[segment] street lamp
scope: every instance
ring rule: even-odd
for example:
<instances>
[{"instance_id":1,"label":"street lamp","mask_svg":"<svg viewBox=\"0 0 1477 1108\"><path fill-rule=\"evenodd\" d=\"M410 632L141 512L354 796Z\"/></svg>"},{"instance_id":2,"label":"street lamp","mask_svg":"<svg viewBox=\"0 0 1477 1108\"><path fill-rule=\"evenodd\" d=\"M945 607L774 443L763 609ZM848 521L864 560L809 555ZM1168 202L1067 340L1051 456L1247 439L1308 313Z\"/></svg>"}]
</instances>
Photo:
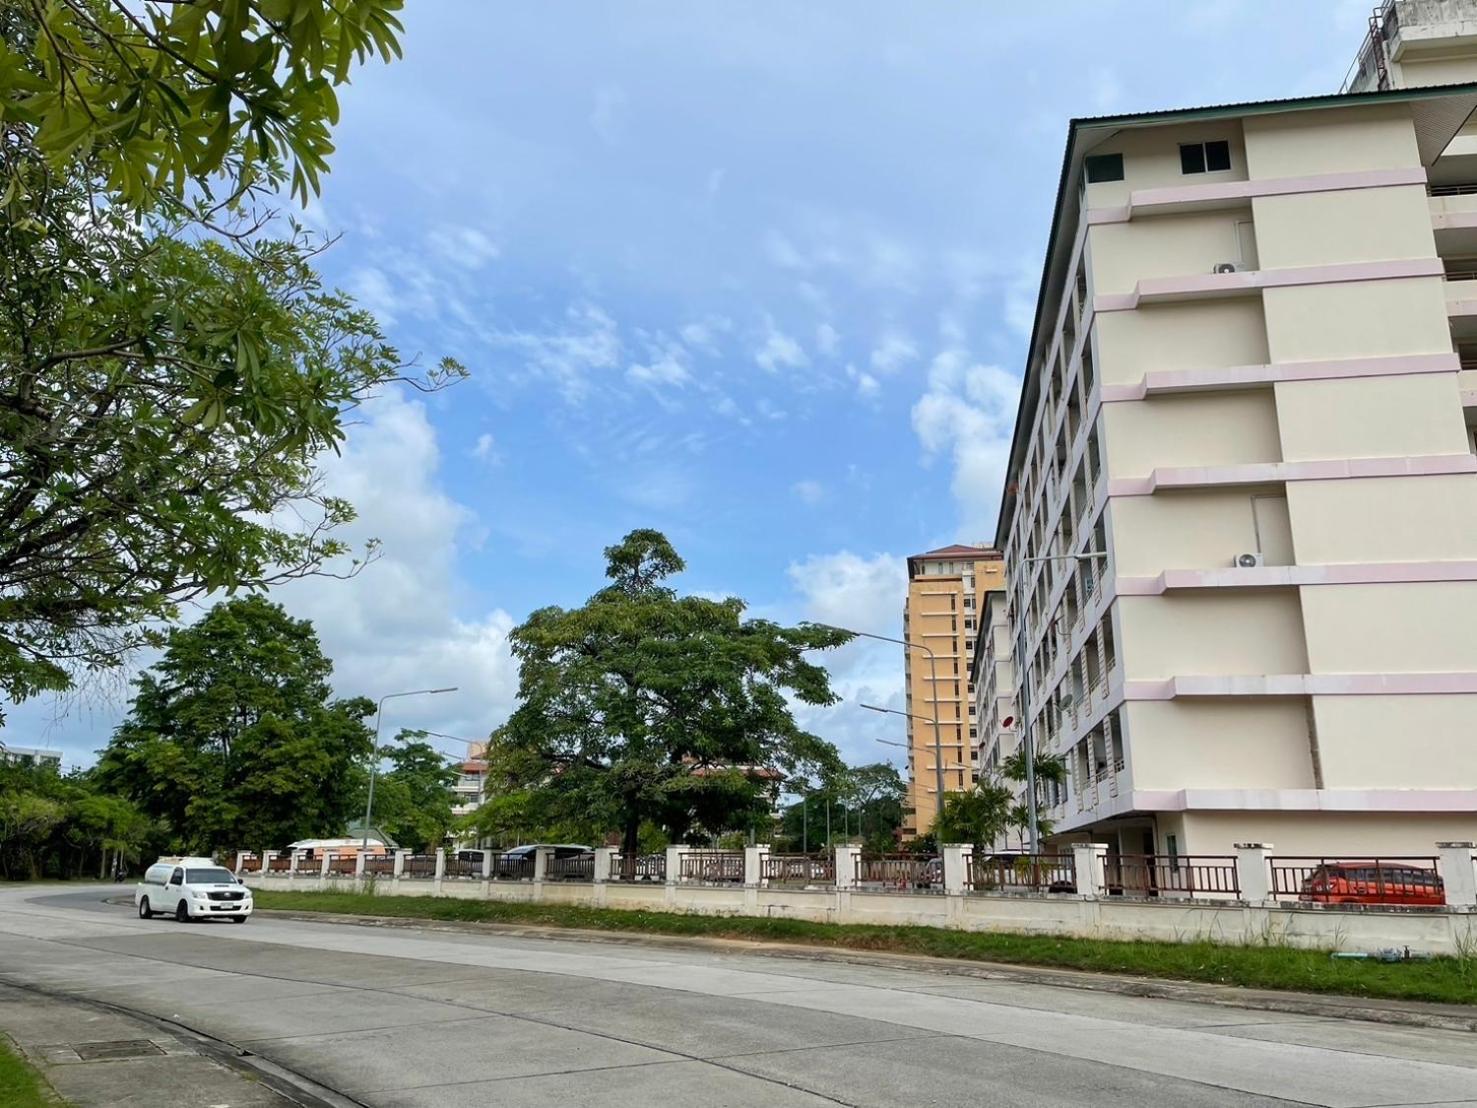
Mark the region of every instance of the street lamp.
<instances>
[{"instance_id":1,"label":"street lamp","mask_svg":"<svg viewBox=\"0 0 1477 1108\"><path fill-rule=\"evenodd\" d=\"M361 851L368 852L368 835L372 818L372 809L377 766L380 753L379 740L383 709L386 700L396 698L418 695L435 695L457 691L457 686L433 689L413 690L387 694L378 701L375 732L365 817L362 833Z\"/></svg>"},{"instance_id":2,"label":"street lamp","mask_svg":"<svg viewBox=\"0 0 1477 1108\"><path fill-rule=\"evenodd\" d=\"M1022 728L1021 739L1026 771L1026 801L1031 855L1040 854L1039 830L1036 806L1035 771L1035 759L1031 733L1031 719L1029 709L1029 690L1030 666L1026 657L1026 609L1024 589L1027 575L1022 571L1017 575L1016 634L1016 663L1020 670L1020 702L1017 707ZM1057 561L1088 561L1108 557L1104 551L1084 551L1076 554L1038 556L1022 558L1019 563L1022 567L1033 563Z\"/></svg>"},{"instance_id":3,"label":"street lamp","mask_svg":"<svg viewBox=\"0 0 1477 1108\"><path fill-rule=\"evenodd\" d=\"M936 714L939 701L935 654L928 646L892 637L826 624L815 624L820 627L856 636L902 645L907 649L921 650L927 654L930 666L930 684ZM936 814L942 812L944 800L944 782L942 746L940 724L936 717L932 718L936 763L935 771L936 781ZM892 712L901 715L910 715L903 712ZM928 719L920 716L910 718ZM873 709L885 711L893 711L886 709Z\"/></svg>"}]
</instances>

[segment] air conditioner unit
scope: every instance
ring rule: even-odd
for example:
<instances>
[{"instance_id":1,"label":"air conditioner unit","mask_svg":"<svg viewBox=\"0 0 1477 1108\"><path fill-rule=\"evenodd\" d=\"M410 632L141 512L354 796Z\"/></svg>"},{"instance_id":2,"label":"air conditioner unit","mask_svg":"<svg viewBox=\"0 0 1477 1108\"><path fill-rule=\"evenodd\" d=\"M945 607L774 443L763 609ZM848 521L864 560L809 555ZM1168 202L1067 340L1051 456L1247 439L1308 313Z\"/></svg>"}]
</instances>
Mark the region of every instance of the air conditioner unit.
<instances>
[{"instance_id":1,"label":"air conditioner unit","mask_svg":"<svg viewBox=\"0 0 1477 1108\"><path fill-rule=\"evenodd\" d=\"M1212 272L1215 274L1229 274L1241 271L1243 267L1241 263L1232 261L1218 262L1213 267Z\"/></svg>"},{"instance_id":2,"label":"air conditioner unit","mask_svg":"<svg viewBox=\"0 0 1477 1108\"><path fill-rule=\"evenodd\" d=\"M1237 568L1252 568L1261 567L1264 563L1264 555L1259 552L1245 552L1235 556L1232 564Z\"/></svg>"}]
</instances>

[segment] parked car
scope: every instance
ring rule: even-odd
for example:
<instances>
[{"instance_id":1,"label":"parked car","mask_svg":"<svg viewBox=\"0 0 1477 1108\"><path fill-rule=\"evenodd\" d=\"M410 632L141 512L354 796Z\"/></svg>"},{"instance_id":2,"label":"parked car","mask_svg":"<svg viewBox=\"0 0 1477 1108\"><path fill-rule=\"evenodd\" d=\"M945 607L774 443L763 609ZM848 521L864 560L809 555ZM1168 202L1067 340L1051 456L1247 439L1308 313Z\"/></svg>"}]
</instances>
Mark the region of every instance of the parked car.
<instances>
[{"instance_id":1,"label":"parked car","mask_svg":"<svg viewBox=\"0 0 1477 1108\"><path fill-rule=\"evenodd\" d=\"M594 852L590 846L578 844L525 844L500 853L494 857L494 875L501 878L532 878L534 870L534 855L541 846L551 850L551 860L562 862L571 859L588 859L593 873ZM557 880L560 875L545 875Z\"/></svg>"},{"instance_id":2,"label":"parked car","mask_svg":"<svg viewBox=\"0 0 1477 1108\"><path fill-rule=\"evenodd\" d=\"M1306 902L1356 904L1379 904L1417 906L1442 906L1445 902L1444 882L1434 869L1399 863L1354 862L1323 863L1304 880L1299 899Z\"/></svg>"},{"instance_id":3,"label":"parked car","mask_svg":"<svg viewBox=\"0 0 1477 1108\"><path fill-rule=\"evenodd\" d=\"M150 919L156 914L172 914L180 922L203 919L228 919L241 924L253 913L252 894L235 875L209 858L197 857L162 857L146 871L136 888L134 901L140 919Z\"/></svg>"}]
</instances>

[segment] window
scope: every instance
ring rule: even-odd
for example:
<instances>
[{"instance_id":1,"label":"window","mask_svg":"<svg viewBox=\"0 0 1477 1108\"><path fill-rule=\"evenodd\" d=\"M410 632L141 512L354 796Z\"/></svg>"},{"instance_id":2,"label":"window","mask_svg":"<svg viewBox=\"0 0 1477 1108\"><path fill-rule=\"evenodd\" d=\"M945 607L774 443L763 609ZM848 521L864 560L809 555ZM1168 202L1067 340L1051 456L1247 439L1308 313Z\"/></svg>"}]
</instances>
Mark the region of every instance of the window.
<instances>
[{"instance_id":1,"label":"window","mask_svg":"<svg viewBox=\"0 0 1477 1108\"><path fill-rule=\"evenodd\" d=\"M1089 155L1085 160L1086 179L1088 183L1099 183L1124 180L1124 171L1123 154Z\"/></svg>"},{"instance_id":2,"label":"window","mask_svg":"<svg viewBox=\"0 0 1477 1108\"><path fill-rule=\"evenodd\" d=\"M1230 170L1231 166L1228 140L1221 140L1203 143L1181 144L1179 148L1183 175Z\"/></svg>"}]
</instances>

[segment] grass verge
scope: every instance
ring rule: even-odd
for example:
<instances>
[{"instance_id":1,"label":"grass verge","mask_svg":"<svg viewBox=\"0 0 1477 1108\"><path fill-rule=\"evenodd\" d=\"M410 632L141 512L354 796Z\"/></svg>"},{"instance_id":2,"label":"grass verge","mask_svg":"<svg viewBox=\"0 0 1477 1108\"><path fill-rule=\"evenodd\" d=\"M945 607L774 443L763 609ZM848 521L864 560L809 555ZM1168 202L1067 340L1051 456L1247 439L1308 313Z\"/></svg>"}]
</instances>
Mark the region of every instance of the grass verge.
<instances>
[{"instance_id":1,"label":"grass verge","mask_svg":"<svg viewBox=\"0 0 1477 1108\"><path fill-rule=\"evenodd\" d=\"M4 1039L0 1037L0 1104L10 1108L56 1108L64 1103L54 1096L33 1068L21 1057L13 1051Z\"/></svg>"},{"instance_id":2,"label":"grass verge","mask_svg":"<svg viewBox=\"0 0 1477 1108\"><path fill-rule=\"evenodd\" d=\"M433 920L504 923L778 942L1123 974L1248 987L1386 999L1477 1004L1477 956L1395 964L1331 959L1327 951L1308 951L1280 945L1236 946L1200 941L1182 943L1110 941L1008 933L967 932L928 927L836 924L749 916L707 916L575 906L427 897L393 897L337 891L291 892L256 890L254 896L258 908Z\"/></svg>"}]
</instances>

